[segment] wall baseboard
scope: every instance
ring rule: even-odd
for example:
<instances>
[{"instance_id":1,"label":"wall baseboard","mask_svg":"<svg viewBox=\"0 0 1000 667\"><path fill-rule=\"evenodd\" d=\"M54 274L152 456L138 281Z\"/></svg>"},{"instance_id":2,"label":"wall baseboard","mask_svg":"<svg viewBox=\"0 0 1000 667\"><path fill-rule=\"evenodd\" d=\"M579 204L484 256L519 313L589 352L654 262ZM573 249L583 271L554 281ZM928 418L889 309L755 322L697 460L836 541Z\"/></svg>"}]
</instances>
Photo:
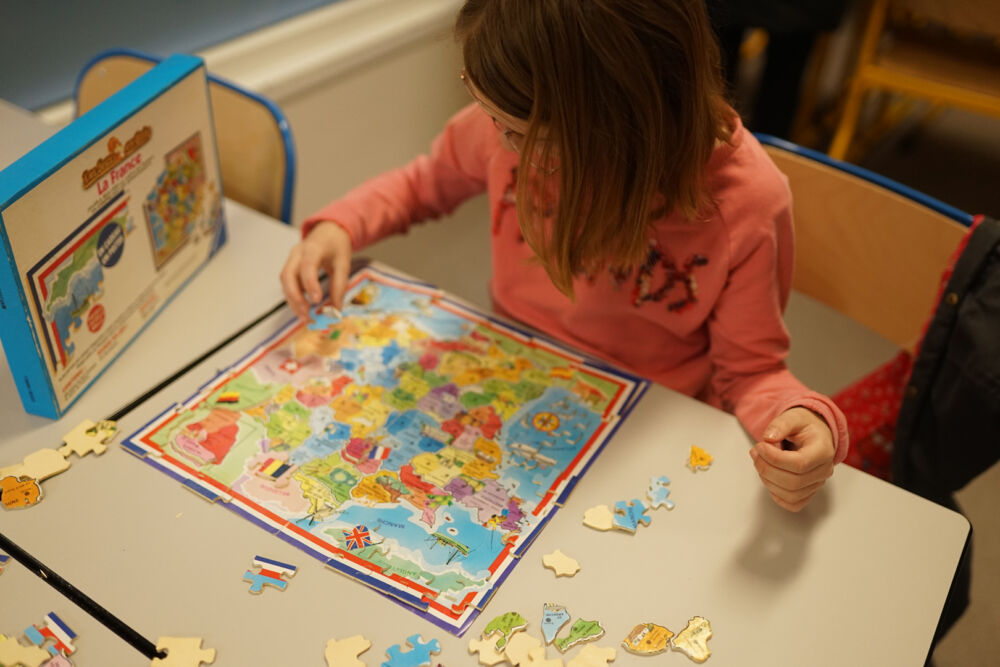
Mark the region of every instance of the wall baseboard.
<instances>
[{"instance_id":1,"label":"wall baseboard","mask_svg":"<svg viewBox=\"0 0 1000 667\"><path fill-rule=\"evenodd\" d=\"M438 35L448 38L450 26L462 0L343 0L297 16L199 52L213 73L273 99L280 104L324 82L346 74L362 66L419 40ZM37 113L45 123L60 126L69 123L75 114L73 101L68 99L41 110Z\"/></svg>"}]
</instances>

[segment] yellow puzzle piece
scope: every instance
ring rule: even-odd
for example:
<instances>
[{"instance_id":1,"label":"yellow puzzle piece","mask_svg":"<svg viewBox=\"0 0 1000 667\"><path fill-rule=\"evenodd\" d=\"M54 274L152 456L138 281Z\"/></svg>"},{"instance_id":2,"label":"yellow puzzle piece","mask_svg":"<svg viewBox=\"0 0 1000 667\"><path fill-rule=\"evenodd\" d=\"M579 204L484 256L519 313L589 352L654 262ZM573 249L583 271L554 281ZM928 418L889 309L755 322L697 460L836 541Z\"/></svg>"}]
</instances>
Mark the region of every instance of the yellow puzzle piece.
<instances>
[{"instance_id":1,"label":"yellow puzzle piece","mask_svg":"<svg viewBox=\"0 0 1000 667\"><path fill-rule=\"evenodd\" d=\"M702 663L710 657L711 652L706 643L713 636L709 621L703 617L695 616L689 620L687 627L676 635L671 642L671 647L675 650L682 652L695 662Z\"/></svg>"},{"instance_id":2,"label":"yellow puzzle piece","mask_svg":"<svg viewBox=\"0 0 1000 667\"><path fill-rule=\"evenodd\" d=\"M690 455L687 464L690 469L695 472L699 470L707 470L713 461L713 457L704 450L697 446L692 445Z\"/></svg>"},{"instance_id":3,"label":"yellow puzzle piece","mask_svg":"<svg viewBox=\"0 0 1000 667\"><path fill-rule=\"evenodd\" d=\"M634 654L646 656L656 655L667 650L674 633L665 627L652 623L641 623L636 625L626 638L621 643L622 647L627 651Z\"/></svg>"}]
</instances>

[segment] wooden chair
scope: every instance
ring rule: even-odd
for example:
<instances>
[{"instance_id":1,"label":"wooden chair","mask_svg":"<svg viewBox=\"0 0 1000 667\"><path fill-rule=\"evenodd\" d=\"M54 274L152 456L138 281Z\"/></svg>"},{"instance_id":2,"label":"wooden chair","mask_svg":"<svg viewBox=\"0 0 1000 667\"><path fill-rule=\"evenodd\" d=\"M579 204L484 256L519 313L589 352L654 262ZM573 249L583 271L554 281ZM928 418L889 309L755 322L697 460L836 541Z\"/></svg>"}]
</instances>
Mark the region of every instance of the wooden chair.
<instances>
[{"instance_id":1,"label":"wooden chair","mask_svg":"<svg viewBox=\"0 0 1000 667\"><path fill-rule=\"evenodd\" d=\"M264 97L209 74L209 86L224 192L226 196L284 222L290 224L295 171L295 153L290 127L283 113L273 102ZM78 117L157 64L160 59L137 51L117 49L98 54L83 68L77 80L74 95Z\"/></svg>"},{"instance_id":2,"label":"wooden chair","mask_svg":"<svg viewBox=\"0 0 1000 667\"><path fill-rule=\"evenodd\" d=\"M942 273L973 218L969 215L900 184L853 165L833 160L825 155L768 135L757 135L771 157L788 178L793 198L796 260L793 288L827 305L903 348L911 351L918 342L923 326L933 309Z\"/></svg>"},{"instance_id":3,"label":"wooden chair","mask_svg":"<svg viewBox=\"0 0 1000 667\"><path fill-rule=\"evenodd\" d=\"M1000 118L1000 3L993 0L873 0L841 116L828 153L834 159L845 159L855 136L864 101L869 92L879 90L929 102L934 108L955 107Z\"/></svg>"}]
</instances>

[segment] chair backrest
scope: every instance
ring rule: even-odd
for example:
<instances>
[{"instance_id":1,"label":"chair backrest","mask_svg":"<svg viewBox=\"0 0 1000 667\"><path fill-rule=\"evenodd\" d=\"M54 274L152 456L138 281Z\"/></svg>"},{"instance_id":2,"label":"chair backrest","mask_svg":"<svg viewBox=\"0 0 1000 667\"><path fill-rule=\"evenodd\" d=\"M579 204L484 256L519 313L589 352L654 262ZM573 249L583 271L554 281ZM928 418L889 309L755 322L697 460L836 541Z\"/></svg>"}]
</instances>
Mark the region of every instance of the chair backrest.
<instances>
[{"instance_id":1,"label":"chair backrest","mask_svg":"<svg viewBox=\"0 0 1000 667\"><path fill-rule=\"evenodd\" d=\"M922 328L934 307L941 275L973 217L941 202L878 175L777 138L759 134L758 138L781 171L787 176L792 194L796 256L793 288L829 306L865 326L904 349L912 349L918 343Z\"/></svg>"},{"instance_id":2,"label":"chair backrest","mask_svg":"<svg viewBox=\"0 0 1000 667\"><path fill-rule=\"evenodd\" d=\"M226 196L257 210L290 224L295 172L295 152L290 127L283 113L273 102L264 97L209 74L209 86L224 192ZM74 96L77 115L81 115L156 65L160 59L151 55L129 50L112 50L96 55L83 69L77 80Z\"/></svg>"}]
</instances>

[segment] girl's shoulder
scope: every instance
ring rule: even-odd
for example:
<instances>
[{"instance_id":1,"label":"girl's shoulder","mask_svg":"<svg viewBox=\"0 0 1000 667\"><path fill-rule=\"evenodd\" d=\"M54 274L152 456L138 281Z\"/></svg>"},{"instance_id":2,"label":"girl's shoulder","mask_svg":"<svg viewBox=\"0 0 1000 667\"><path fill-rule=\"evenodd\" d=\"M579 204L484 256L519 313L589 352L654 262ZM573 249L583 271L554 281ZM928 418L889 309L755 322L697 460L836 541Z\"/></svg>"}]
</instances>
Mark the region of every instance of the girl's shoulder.
<instances>
[{"instance_id":1,"label":"girl's shoulder","mask_svg":"<svg viewBox=\"0 0 1000 667\"><path fill-rule=\"evenodd\" d=\"M776 228L791 220L791 195L786 177L778 169L754 135L738 121L730 142L717 148L709 162L705 181L713 203L713 211L709 214L733 236L744 237L774 236Z\"/></svg>"}]
</instances>

